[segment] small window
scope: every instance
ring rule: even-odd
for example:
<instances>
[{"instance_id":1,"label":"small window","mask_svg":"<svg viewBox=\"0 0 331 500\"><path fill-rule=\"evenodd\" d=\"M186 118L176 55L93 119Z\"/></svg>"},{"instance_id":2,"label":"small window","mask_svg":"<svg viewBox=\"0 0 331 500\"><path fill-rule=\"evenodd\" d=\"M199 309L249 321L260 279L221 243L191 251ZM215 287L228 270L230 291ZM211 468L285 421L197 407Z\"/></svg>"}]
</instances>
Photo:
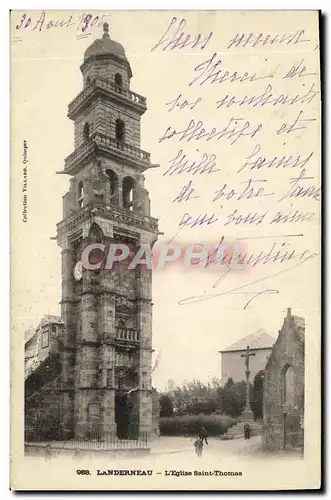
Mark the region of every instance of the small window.
<instances>
[{"instance_id":1,"label":"small window","mask_svg":"<svg viewBox=\"0 0 331 500\"><path fill-rule=\"evenodd\" d=\"M89 139L90 135L90 127L88 123L85 123L83 130L83 133L84 141L87 141Z\"/></svg>"},{"instance_id":2,"label":"small window","mask_svg":"<svg viewBox=\"0 0 331 500\"><path fill-rule=\"evenodd\" d=\"M123 83L122 75L118 73L116 73L115 76L115 84L120 87L122 87Z\"/></svg>"},{"instance_id":3,"label":"small window","mask_svg":"<svg viewBox=\"0 0 331 500\"><path fill-rule=\"evenodd\" d=\"M123 193L123 208L129 209L132 210L133 200L133 194L134 180L130 177L125 177L123 180L122 195Z\"/></svg>"},{"instance_id":4,"label":"small window","mask_svg":"<svg viewBox=\"0 0 331 500\"><path fill-rule=\"evenodd\" d=\"M55 334L56 330L56 326L52 326L52 332L54 332Z\"/></svg>"},{"instance_id":5,"label":"small window","mask_svg":"<svg viewBox=\"0 0 331 500\"><path fill-rule=\"evenodd\" d=\"M113 171L108 169L106 172L107 176L109 180L110 188L110 202L115 204L119 202L117 201L118 197L118 177Z\"/></svg>"},{"instance_id":6,"label":"small window","mask_svg":"<svg viewBox=\"0 0 331 500\"><path fill-rule=\"evenodd\" d=\"M84 195L83 190L83 184L81 181L78 185L78 202L79 208L82 208L83 206Z\"/></svg>"},{"instance_id":7,"label":"small window","mask_svg":"<svg viewBox=\"0 0 331 500\"><path fill-rule=\"evenodd\" d=\"M48 330L44 330L42 333L41 342L41 347L43 348L47 348L49 345L49 334Z\"/></svg>"},{"instance_id":8,"label":"small window","mask_svg":"<svg viewBox=\"0 0 331 500\"><path fill-rule=\"evenodd\" d=\"M86 80L86 86L89 86L91 84L91 80L89 76L88 76Z\"/></svg>"},{"instance_id":9,"label":"small window","mask_svg":"<svg viewBox=\"0 0 331 500\"><path fill-rule=\"evenodd\" d=\"M124 142L125 136L125 126L124 122L120 119L117 119L116 122L116 140L120 142Z\"/></svg>"}]
</instances>

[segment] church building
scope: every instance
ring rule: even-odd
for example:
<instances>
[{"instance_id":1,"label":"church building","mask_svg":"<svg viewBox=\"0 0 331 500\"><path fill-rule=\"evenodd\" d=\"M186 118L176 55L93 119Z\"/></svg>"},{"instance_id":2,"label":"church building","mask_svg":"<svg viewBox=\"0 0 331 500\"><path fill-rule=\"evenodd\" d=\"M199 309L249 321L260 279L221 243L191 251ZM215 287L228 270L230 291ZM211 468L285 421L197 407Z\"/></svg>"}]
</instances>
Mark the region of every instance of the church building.
<instances>
[{"instance_id":1,"label":"church building","mask_svg":"<svg viewBox=\"0 0 331 500\"><path fill-rule=\"evenodd\" d=\"M289 308L284 322L265 368L263 402L263 428L262 437L264 449L272 451L280 450L297 449L303 450L304 444L304 394L305 366L304 362L305 356L305 323L304 318L293 316Z\"/></svg>"},{"instance_id":2,"label":"church building","mask_svg":"<svg viewBox=\"0 0 331 500\"><path fill-rule=\"evenodd\" d=\"M104 245L106 249L113 243L123 243L137 250L144 244L153 245L158 238L158 220L150 216L150 199L144 184L143 172L151 166L150 154L140 149L140 135L141 117L146 111L146 98L130 90L132 71L123 46L110 38L108 24L104 23L103 38L94 41L85 52L81 68L83 89L69 105L68 114L74 125L74 151L65 160L64 174L70 176L70 188L63 198L63 219L57 226L57 239L62 255L62 287L61 316L56 335L56 354L49 362L54 364L54 384L41 396L41 386L37 397L39 407L50 398L57 401L58 426L56 439L63 439L113 441L117 439L146 439L152 431L152 389L151 384L152 318L151 271L142 263L131 270L125 262L106 270L104 254L97 251L90 255L90 262L99 263L94 269L87 269L82 263L82 252L89 244ZM29 379L33 373L26 378L26 395L29 399L29 409L33 408L34 395Z\"/></svg>"}]
</instances>

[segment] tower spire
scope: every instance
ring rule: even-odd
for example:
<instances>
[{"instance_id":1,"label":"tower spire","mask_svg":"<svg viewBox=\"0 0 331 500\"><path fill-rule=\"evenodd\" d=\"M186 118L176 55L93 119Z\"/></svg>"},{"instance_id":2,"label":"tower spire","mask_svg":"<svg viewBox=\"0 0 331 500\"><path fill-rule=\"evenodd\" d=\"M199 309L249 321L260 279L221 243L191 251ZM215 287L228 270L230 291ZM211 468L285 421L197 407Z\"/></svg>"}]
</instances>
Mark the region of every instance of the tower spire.
<instances>
[{"instance_id":1,"label":"tower spire","mask_svg":"<svg viewBox=\"0 0 331 500\"><path fill-rule=\"evenodd\" d=\"M103 25L103 39L110 38L109 33L109 24L105 22Z\"/></svg>"}]
</instances>

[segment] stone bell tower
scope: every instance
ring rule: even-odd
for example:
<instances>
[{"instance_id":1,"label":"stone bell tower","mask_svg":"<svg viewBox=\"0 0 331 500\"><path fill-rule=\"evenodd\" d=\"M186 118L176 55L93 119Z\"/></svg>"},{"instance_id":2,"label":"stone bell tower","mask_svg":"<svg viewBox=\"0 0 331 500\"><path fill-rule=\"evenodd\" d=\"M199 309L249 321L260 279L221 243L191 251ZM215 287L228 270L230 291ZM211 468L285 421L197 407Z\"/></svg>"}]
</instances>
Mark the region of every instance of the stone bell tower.
<instances>
[{"instance_id":1,"label":"stone bell tower","mask_svg":"<svg viewBox=\"0 0 331 500\"><path fill-rule=\"evenodd\" d=\"M144 185L143 172L150 167L150 154L140 149L140 120L146 109L146 99L130 90L131 68L123 47L110 38L108 24L104 24L103 37L94 41L84 54L84 61L80 68L83 76L83 89L68 106L68 116L75 124L74 152L66 158L63 173L70 176L70 188L63 198L63 219L57 226L57 239L62 251L62 299L61 303L64 332L60 339L62 354L61 401L61 427L63 438L111 440L118 438L137 439L148 435L152 428L151 358L152 348L152 323L151 272L144 264L130 270L127 264L121 263L110 270L101 265L97 270L84 269L80 261L83 249L93 241L108 245L113 242L126 243L136 248L143 244L154 245L158 234L157 219L150 217L150 200ZM95 254L93 258L101 262L103 257Z\"/></svg>"}]
</instances>

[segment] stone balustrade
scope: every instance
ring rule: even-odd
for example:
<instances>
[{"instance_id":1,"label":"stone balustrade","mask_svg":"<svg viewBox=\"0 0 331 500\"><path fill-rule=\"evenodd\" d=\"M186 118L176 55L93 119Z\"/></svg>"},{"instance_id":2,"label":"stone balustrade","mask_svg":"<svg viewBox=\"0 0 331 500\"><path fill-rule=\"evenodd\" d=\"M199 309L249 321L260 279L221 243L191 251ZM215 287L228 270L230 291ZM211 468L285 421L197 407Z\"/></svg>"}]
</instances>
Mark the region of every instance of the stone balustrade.
<instances>
[{"instance_id":1,"label":"stone balustrade","mask_svg":"<svg viewBox=\"0 0 331 500\"><path fill-rule=\"evenodd\" d=\"M140 216L129 210L116 206L93 202L91 202L77 212L58 224L58 229L60 230L65 228L70 229L76 227L78 223L93 213L101 213L104 215L108 215L112 219L145 229L157 232L158 230L158 220L154 218L145 216Z\"/></svg>"},{"instance_id":2,"label":"stone balustrade","mask_svg":"<svg viewBox=\"0 0 331 500\"><path fill-rule=\"evenodd\" d=\"M139 342L140 337L139 332L139 331L132 328L118 327L116 330L116 340L118 340L130 342Z\"/></svg>"},{"instance_id":3,"label":"stone balustrade","mask_svg":"<svg viewBox=\"0 0 331 500\"><path fill-rule=\"evenodd\" d=\"M98 132L96 132L86 141L77 147L74 152L69 155L65 160L65 171L73 167L96 148L101 148L128 158L144 164L150 164L150 153L144 151L132 145L119 141L114 138L109 137Z\"/></svg>"},{"instance_id":4,"label":"stone balustrade","mask_svg":"<svg viewBox=\"0 0 331 500\"><path fill-rule=\"evenodd\" d=\"M91 83L91 84L84 89L78 95L68 106L68 116L72 115L79 107L81 103L91 95L95 90L99 88L105 90L113 95L115 94L126 100L131 102L141 108L146 109L146 98L130 90L123 87L117 85L113 82L102 78L95 78Z\"/></svg>"}]
</instances>

